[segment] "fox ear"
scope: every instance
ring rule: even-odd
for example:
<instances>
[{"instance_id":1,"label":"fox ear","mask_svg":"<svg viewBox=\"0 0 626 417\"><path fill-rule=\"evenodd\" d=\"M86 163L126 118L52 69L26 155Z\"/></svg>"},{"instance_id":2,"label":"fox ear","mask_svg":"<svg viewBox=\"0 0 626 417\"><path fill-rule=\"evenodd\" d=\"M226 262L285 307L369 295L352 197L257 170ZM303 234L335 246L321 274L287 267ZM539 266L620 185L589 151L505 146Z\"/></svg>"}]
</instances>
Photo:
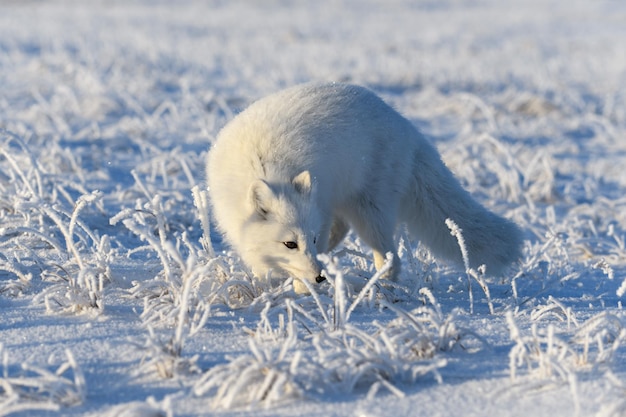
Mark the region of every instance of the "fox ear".
<instances>
[{"instance_id":1,"label":"fox ear","mask_svg":"<svg viewBox=\"0 0 626 417\"><path fill-rule=\"evenodd\" d=\"M311 193L313 186L311 177L310 172L305 170L293 178L292 183L297 191L301 194L307 195Z\"/></svg>"},{"instance_id":2,"label":"fox ear","mask_svg":"<svg viewBox=\"0 0 626 417\"><path fill-rule=\"evenodd\" d=\"M259 215L265 220L270 210L271 201L276 198L275 197L274 193L270 187L265 181L258 179L251 184L249 191L249 200L252 206Z\"/></svg>"}]
</instances>

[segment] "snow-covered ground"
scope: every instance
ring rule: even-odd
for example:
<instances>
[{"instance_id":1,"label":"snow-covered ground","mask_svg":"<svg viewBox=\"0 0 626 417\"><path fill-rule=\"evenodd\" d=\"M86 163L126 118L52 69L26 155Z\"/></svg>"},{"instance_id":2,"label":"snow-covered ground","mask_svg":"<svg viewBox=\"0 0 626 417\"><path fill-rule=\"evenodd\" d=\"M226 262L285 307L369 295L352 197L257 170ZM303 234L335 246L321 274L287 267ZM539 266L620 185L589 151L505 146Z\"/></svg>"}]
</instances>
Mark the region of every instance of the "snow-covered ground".
<instances>
[{"instance_id":1,"label":"snow-covered ground","mask_svg":"<svg viewBox=\"0 0 626 417\"><path fill-rule=\"evenodd\" d=\"M626 316L622 307L626 286L626 5L623 1L496 0L284 1L4 1L0 6L0 415L187 416L197 415L422 416L626 416ZM207 217L203 160L220 127L251 101L281 88L310 80L348 81L369 86L411 120L437 145L444 159L475 197L493 210L516 221L525 231L524 259L506 276L488 279L433 259L423 247L399 234L404 269L397 287L374 285L358 293L374 274L367 248L351 235L327 266L335 269L334 284L321 284L317 297L294 295L291 286L252 280L234 253L228 253Z\"/></svg>"}]
</instances>

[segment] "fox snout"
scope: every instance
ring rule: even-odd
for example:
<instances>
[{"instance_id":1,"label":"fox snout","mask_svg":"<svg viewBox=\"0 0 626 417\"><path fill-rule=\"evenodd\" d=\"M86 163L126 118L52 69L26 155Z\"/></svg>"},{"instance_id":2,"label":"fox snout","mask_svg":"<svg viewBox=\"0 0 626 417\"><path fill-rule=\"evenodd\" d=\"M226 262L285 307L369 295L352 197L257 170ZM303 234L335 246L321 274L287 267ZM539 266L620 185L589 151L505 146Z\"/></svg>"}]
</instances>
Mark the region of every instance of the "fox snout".
<instances>
[{"instance_id":1,"label":"fox snout","mask_svg":"<svg viewBox=\"0 0 626 417\"><path fill-rule=\"evenodd\" d=\"M326 280L326 278L323 274L323 266L320 261L317 260L315 253L308 253L307 256L310 267L308 277L305 277L310 281L308 282L313 282L313 280L318 284Z\"/></svg>"},{"instance_id":2,"label":"fox snout","mask_svg":"<svg viewBox=\"0 0 626 417\"><path fill-rule=\"evenodd\" d=\"M295 279L293 283L295 292L299 294L308 294L309 290L306 285L302 283L301 279ZM319 284L326 280L326 278L319 273L315 279L315 282Z\"/></svg>"},{"instance_id":3,"label":"fox snout","mask_svg":"<svg viewBox=\"0 0 626 417\"><path fill-rule=\"evenodd\" d=\"M315 275L312 274L307 277L306 274L293 274L291 275L297 278L294 281L294 289L296 293L301 294L308 294L309 290L306 285L301 282L306 281L312 284L315 283L319 284L325 281L326 277L322 275L323 273L320 265L315 264L318 267L313 269Z\"/></svg>"}]
</instances>

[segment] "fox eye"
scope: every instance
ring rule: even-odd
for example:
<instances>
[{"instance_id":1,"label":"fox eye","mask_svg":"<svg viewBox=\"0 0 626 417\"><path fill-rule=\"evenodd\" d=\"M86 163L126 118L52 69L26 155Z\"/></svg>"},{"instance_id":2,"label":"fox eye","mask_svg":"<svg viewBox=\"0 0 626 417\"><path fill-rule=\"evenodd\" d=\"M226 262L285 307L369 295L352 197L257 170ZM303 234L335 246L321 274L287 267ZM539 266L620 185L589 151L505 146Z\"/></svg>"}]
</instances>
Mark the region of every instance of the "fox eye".
<instances>
[{"instance_id":1,"label":"fox eye","mask_svg":"<svg viewBox=\"0 0 626 417\"><path fill-rule=\"evenodd\" d=\"M298 244L296 242L290 241L285 241L287 242L282 242L285 246L286 247L291 250L296 249L298 248Z\"/></svg>"}]
</instances>

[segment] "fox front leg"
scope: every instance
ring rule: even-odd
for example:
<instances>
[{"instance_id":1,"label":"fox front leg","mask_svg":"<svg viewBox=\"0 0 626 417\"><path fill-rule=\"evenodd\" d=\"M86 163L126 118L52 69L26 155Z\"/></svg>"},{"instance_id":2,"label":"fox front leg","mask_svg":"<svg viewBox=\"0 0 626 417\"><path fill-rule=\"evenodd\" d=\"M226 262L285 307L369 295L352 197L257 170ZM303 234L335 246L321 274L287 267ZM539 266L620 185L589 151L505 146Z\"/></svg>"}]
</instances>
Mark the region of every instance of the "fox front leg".
<instances>
[{"instance_id":1,"label":"fox front leg","mask_svg":"<svg viewBox=\"0 0 626 417\"><path fill-rule=\"evenodd\" d=\"M382 278L391 280L396 281L399 273L401 269L401 264L400 260L395 251L386 253L391 253L393 257L391 266L389 270L384 274L383 274ZM374 262L376 270L379 271L384 267L387 262L386 254L376 250L374 250Z\"/></svg>"}]
</instances>

